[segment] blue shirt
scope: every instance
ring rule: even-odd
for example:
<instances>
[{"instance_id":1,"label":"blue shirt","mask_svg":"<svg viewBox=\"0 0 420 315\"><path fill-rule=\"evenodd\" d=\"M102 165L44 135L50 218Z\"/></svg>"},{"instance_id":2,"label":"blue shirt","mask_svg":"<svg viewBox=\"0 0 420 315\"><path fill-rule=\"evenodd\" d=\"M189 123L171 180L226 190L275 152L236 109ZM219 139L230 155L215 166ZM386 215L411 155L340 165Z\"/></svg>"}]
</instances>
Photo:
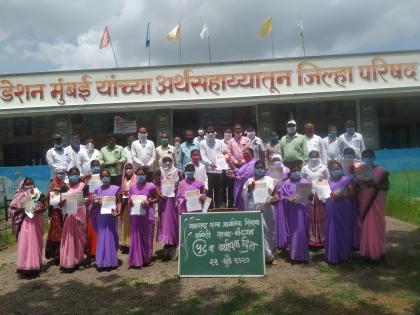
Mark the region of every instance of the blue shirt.
<instances>
[{"instance_id":1,"label":"blue shirt","mask_svg":"<svg viewBox=\"0 0 420 315\"><path fill-rule=\"evenodd\" d=\"M180 146L181 156L180 160L180 164L183 170L185 169L185 165L191 162L191 151L193 151L195 149L199 149L199 145L193 142L191 144L185 141Z\"/></svg>"}]
</instances>

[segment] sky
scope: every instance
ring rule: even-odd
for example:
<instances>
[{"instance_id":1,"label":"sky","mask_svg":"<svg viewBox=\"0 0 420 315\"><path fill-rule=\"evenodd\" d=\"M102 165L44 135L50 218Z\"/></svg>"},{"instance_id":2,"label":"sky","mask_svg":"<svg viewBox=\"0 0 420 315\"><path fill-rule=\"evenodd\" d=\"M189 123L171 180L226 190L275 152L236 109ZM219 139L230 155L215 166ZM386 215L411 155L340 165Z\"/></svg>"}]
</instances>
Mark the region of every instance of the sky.
<instances>
[{"instance_id":1,"label":"sky","mask_svg":"<svg viewBox=\"0 0 420 315\"><path fill-rule=\"evenodd\" d=\"M100 51L99 45L105 26L108 26L119 67L148 66L148 50L145 46L146 28L149 21L151 32L151 65L179 64L179 47L177 42L167 41L165 36L179 21L181 25L182 64L205 63L209 61L207 41L199 37L204 22L208 24L213 62L263 59L272 58L271 38L259 38L259 26L268 16L272 16L275 58L303 56L302 47L297 25L299 11L303 18L305 47L307 56L416 49L420 49L420 0L202 0L106 0L0 0L0 74L82 69L109 68L116 67L110 45Z\"/></svg>"}]
</instances>

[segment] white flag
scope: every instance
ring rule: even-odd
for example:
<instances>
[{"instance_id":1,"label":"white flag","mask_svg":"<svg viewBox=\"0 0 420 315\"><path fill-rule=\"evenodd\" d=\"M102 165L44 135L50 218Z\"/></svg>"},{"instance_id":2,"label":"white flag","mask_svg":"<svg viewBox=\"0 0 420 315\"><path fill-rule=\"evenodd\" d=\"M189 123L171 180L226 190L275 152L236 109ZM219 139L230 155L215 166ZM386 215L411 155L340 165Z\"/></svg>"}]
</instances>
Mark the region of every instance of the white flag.
<instances>
[{"instance_id":1,"label":"white flag","mask_svg":"<svg viewBox=\"0 0 420 315\"><path fill-rule=\"evenodd\" d=\"M110 37L107 26L106 26L104 30L104 31L103 35L101 39L99 48L102 49L106 47L110 42Z\"/></svg>"},{"instance_id":2,"label":"white flag","mask_svg":"<svg viewBox=\"0 0 420 315\"><path fill-rule=\"evenodd\" d=\"M299 13L298 23L299 35L302 36L303 36L303 20L301 14Z\"/></svg>"},{"instance_id":3,"label":"white flag","mask_svg":"<svg viewBox=\"0 0 420 315\"><path fill-rule=\"evenodd\" d=\"M209 34L208 27L207 23L205 23L200 34L200 36L202 39L209 38Z\"/></svg>"},{"instance_id":4,"label":"white flag","mask_svg":"<svg viewBox=\"0 0 420 315\"><path fill-rule=\"evenodd\" d=\"M179 22L170 32L166 34L167 41L168 40L179 40L181 37L181 27Z\"/></svg>"}]
</instances>

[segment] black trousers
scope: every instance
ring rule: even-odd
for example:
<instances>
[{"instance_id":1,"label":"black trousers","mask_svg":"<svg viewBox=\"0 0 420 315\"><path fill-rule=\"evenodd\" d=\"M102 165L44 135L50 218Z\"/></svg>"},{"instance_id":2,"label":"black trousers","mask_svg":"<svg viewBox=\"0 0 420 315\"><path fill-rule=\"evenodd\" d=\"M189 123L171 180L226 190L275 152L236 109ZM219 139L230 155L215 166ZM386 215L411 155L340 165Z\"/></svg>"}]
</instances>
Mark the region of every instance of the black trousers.
<instances>
[{"instance_id":1,"label":"black trousers","mask_svg":"<svg viewBox=\"0 0 420 315\"><path fill-rule=\"evenodd\" d=\"M223 188L222 190L223 182L223 177L222 173L218 174L219 173L207 173L208 179L208 189L207 196L214 199L213 200L211 207L218 208L219 208L221 204L223 201Z\"/></svg>"},{"instance_id":2,"label":"black trousers","mask_svg":"<svg viewBox=\"0 0 420 315\"><path fill-rule=\"evenodd\" d=\"M121 186L122 176L123 175L119 175L117 176L113 176L109 177L111 178L111 183L112 185Z\"/></svg>"},{"instance_id":3,"label":"black trousers","mask_svg":"<svg viewBox=\"0 0 420 315\"><path fill-rule=\"evenodd\" d=\"M222 187L223 201L228 208L233 208L233 191L235 180L231 178L226 175L225 171L223 172L222 183Z\"/></svg>"},{"instance_id":4,"label":"black trousers","mask_svg":"<svg viewBox=\"0 0 420 315\"><path fill-rule=\"evenodd\" d=\"M145 173L146 177L146 181L149 182L153 182L154 180L154 172L152 171L148 171Z\"/></svg>"}]
</instances>

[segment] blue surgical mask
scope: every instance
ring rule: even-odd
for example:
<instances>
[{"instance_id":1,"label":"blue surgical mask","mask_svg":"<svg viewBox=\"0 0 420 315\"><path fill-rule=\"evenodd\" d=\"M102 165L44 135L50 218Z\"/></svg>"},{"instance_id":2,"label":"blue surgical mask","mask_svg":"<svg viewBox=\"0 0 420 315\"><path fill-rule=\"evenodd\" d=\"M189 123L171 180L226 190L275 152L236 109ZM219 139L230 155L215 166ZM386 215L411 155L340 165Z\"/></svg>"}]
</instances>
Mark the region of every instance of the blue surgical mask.
<instances>
[{"instance_id":1,"label":"blue surgical mask","mask_svg":"<svg viewBox=\"0 0 420 315\"><path fill-rule=\"evenodd\" d=\"M343 171L341 170L333 170L332 169L331 174L334 179L338 179L342 177L343 175Z\"/></svg>"},{"instance_id":2,"label":"blue surgical mask","mask_svg":"<svg viewBox=\"0 0 420 315\"><path fill-rule=\"evenodd\" d=\"M62 150L63 149L63 145L61 144L54 144L54 148L58 150Z\"/></svg>"},{"instance_id":3,"label":"blue surgical mask","mask_svg":"<svg viewBox=\"0 0 420 315\"><path fill-rule=\"evenodd\" d=\"M72 139L71 141L71 145L76 147L80 146L80 139Z\"/></svg>"},{"instance_id":4,"label":"blue surgical mask","mask_svg":"<svg viewBox=\"0 0 420 315\"><path fill-rule=\"evenodd\" d=\"M99 174L101 169L100 166L94 166L90 168L92 169L91 170L93 174Z\"/></svg>"},{"instance_id":5,"label":"blue surgical mask","mask_svg":"<svg viewBox=\"0 0 420 315\"><path fill-rule=\"evenodd\" d=\"M373 165L373 164L375 160L375 158L371 157L366 157L362 158L362 160L364 164L368 164Z\"/></svg>"},{"instance_id":6,"label":"blue surgical mask","mask_svg":"<svg viewBox=\"0 0 420 315\"><path fill-rule=\"evenodd\" d=\"M255 175L260 176L265 176L266 172L266 170L262 168L256 168L255 171Z\"/></svg>"},{"instance_id":7,"label":"blue surgical mask","mask_svg":"<svg viewBox=\"0 0 420 315\"><path fill-rule=\"evenodd\" d=\"M334 131L329 131L328 136L331 137L337 137L337 131L333 130Z\"/></svg>"},{"instance_id":8,"label":"blue surgical mask","mask_svg":"<svg viewBox=\"0 0 420 315\"><path fill-rule=\"evenodd\" d=\"M76 183L79 182L80 178L80 175L70 175L69 177L69 181L72 183Z\"/></svg>"},{"instance_id":9,"label":"blue surgical mask","mask_svg":"<svg viewBox=\"0 0 420 315\"><path fill-rule=\"evenodd\" d=\"M147 178L146 175L137 175L137 182L139 183L143 183L145 182Z\"/></svg>"},{"instance_id":10,"label":"blue surgical mask","mask_svg":"<svg viewBox=\"0 0 420 315\"><path fill-rule=\"evenodd\" d=\"M301 179L302 175L302 172L300 171L295 171L291 172L291 178L298 180Z\"/></svg>"},{"instance_id":11,"label":"blue surgical mask","mask_svg":"<svg viewBox=\"0 0 420 315\"><path fill-rule=\"evenodd\" d=\"M111 178L109 176L105 176L101 178L102 184L106 186L110 184L111 182Z\"/></svg>"},{"instance_id":12,"label":"blue surgical mask","mask_svg":"<svg viewBox=\"0 0 420 315\"><path fill-rule=\"evenodd\" d=\"M186 178L191 179L193 179L195 174L195 171L186 171L185 174Z\"/></svg>"},{"instance_id":13,"label":"blue surgical mask","mask_svg":"<svg viewBox=\"0 0 420 315\"><path fill-rule=\"evenodd\" d=\"M344 154L343 157L344 160L354 160L354 155L350 154Z\"/></svg>"},{"instance_id":14,"label":"blue surgical mask","mask_svg":"<svg viewBox=\"0 0 420 315\"><path fill-rule=\"evenodd\" d=\"M279 136L271 136L271 142L277 142L279 140Z\"/></svg>"},{"instance_id":15,"label":"blue surgical mask","mask_svg":"<svg viewBox=\"0 0 420 315\"><path fill-rule=\"evenodd\" d=\"M355 129L351 127L352 128L346 128L346 133L349 135L353 135L355 131Z\"/></svg>"}]
</instances>

